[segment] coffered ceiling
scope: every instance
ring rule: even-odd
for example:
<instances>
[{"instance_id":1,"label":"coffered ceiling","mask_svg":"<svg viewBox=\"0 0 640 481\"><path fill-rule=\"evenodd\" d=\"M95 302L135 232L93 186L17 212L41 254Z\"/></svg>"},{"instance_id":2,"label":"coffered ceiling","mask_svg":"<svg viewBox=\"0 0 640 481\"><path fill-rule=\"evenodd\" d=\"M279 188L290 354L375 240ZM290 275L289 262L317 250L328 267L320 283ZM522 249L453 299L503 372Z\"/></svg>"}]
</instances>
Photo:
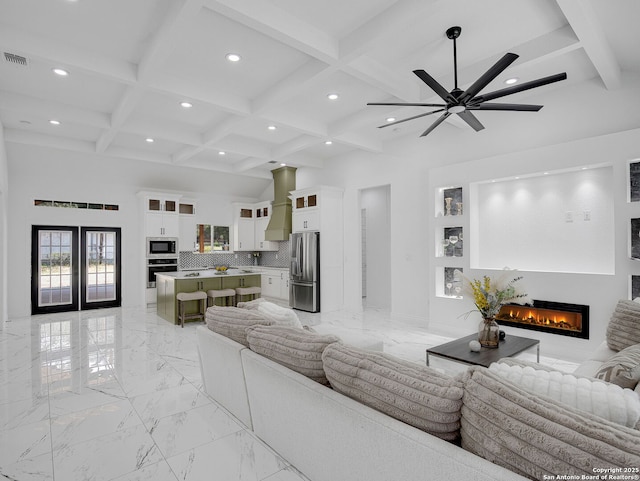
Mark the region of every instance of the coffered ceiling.
<instances>
[{"instance_id":1,"label":"coffered ceiling","mask_svg":"<svg viewBox=\"0 0 640 481\"><path fill-rule=\"evenodd\" d=\"M440 100L411 71L423 68L449 90L453 87L452 42L445 37L445 29L456 24L463 28L458 44L459 84L464 89L508 51L521 57L484 90L503 89L506 78L517 77L523 82L566 71L568 80L514 95L508 101L544 103L547 94L597 78L603 90L618 90L623 72L640 72L640 28L640 1L623 0L321 0L0 0L0 123L5 127L5 141L263 177L277 164L322 167L324 160L354 151L383 152L404 138L415 141L430 123L429 117L379 129L390 116L399 119L425 112L419 108L366 107L366 102L436 102ZM484 114L503 120L481 119L488 129L513 124L532 113L505 112ZM450 131L471 129L455 115L421 143ZM225 58L230 52L240 55L240 62L230 62ZM55 75L53 68L65 69L67 76ZM327 98L332 92L339 96L335 101Z\"/></svg>"}]
</instances>

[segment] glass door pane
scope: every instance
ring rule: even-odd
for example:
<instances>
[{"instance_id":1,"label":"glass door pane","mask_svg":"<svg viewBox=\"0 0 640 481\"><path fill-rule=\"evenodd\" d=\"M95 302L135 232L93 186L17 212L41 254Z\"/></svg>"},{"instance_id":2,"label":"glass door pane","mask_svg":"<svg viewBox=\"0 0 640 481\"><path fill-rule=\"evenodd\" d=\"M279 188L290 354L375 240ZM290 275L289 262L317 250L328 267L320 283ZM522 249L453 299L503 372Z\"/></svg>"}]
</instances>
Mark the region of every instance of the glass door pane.
<instances>
[{"instance_id":1,"label":"glass door pane","mask_svg":"<svg viewBox=\"0 0 640 481\"><path fill-rule=\"evenodd\" d=\"M120 305L120 228L88 228L82 227L82 234L83 243L82 250L82 291L81 295L82 303L81 309L88 309L100 307L114 307Z\"/></svg>"},{"instance_id":2,"label":"glass door pane","mask_svg":"<svg viewBox=\"0 0 640 481\"><path fill-rule=\"evenodd\" d=\"M77 310L77 278L78 268L76 260L77 238L77 228L73 227L41 226L33 226L32 231L32 313L41 313Z\"/></svg>"}]
</instances>

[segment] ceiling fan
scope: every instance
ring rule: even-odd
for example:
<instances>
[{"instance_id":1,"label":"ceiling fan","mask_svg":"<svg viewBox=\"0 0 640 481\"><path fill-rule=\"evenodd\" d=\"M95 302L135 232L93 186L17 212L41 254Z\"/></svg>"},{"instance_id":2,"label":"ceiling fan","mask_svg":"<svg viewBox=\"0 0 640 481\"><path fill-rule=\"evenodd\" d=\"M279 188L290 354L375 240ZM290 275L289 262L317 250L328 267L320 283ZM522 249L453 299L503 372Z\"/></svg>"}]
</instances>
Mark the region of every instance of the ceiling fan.
<instances>
[{"instance_id":1,"label":"ceiling fan","mask_svg":"<svg viewBox=\"0 0 640 481\"><path fill-rule=\"evenodd\" d=\"M518 58L518 54L510 53L506 54L479 78L465 91L458 89L456 40L460 35L462 27L454 26L446 30L447 37L453 41L454 71L454 88L450 93L424 70L414 70L413 73L429 86L446 103L370 103L366 105L379 106L403 106L434 107L438 108L432 111L382 125L378 128L383 128L430 115L442 112L441 116L426 130L420 136L425 137L452 114L456 114L477 132L485 128L473 114L473 110L498 111L524 111L537 112L544 106L538 105L499 103L488 103L488 101L563 80L567 78L566 72L542 78L482 95L477 94Z\"/></svg>"}]
</instances>

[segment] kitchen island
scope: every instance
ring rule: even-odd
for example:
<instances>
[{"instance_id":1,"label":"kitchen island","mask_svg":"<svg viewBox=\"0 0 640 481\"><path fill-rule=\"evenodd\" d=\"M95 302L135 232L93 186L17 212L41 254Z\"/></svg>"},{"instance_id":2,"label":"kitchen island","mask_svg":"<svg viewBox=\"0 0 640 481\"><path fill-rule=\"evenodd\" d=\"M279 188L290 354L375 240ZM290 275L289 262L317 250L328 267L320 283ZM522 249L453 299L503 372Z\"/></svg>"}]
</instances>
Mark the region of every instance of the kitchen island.
<instances>
[{"instance_id":1,"label":"kitchen island","mask_svg":"<svg viewBox=\"0 0 640 481\"><path fill-rule=\"evenodd\" d=\"M223 274L213 269L204 269L206 270L166 272L156 274L157 302L157 314L164 319L178 325L178 310L176 295L181 292L189 292L225 289L234 289L238 287L261 287L261 275L241 269L229 269ZM186 313L196 313L198 308L197 302L188 302Z\"/></svg>"}]
</instances>

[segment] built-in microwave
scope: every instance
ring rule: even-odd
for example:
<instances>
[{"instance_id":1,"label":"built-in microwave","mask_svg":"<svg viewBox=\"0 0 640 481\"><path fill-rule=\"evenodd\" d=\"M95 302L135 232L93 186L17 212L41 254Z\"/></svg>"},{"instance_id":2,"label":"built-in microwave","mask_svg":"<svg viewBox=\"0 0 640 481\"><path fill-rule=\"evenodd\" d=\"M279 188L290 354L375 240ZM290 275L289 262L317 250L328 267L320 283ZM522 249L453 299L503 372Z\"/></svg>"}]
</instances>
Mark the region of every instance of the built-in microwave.
<instances>
[{"instance_id":1,"label":"built-in microwave","mask_svg":"<svg viewBox=\"0 0 640 481\"><path fill-rule=\"evenodd\" d=\"M167 237L147 237L147 258L158 258L173 257L177 256L178 240L177 238Z\"/></svg>"}]
</instances>

